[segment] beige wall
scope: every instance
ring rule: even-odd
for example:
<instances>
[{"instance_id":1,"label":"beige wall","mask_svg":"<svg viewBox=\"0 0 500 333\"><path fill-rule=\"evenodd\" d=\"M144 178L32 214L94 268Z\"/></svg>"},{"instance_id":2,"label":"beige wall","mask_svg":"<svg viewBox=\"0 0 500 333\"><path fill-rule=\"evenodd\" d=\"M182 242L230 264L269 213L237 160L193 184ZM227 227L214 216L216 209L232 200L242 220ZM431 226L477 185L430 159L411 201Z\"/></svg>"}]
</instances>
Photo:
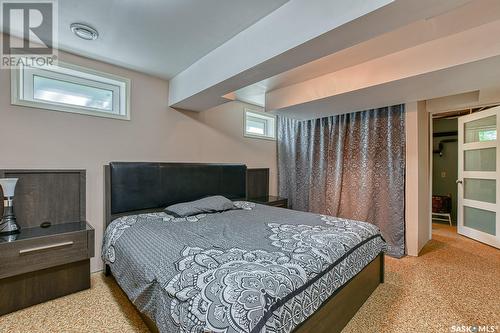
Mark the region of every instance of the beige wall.
<instances>
[{"instance_id":1,"label":"beige wall","mask_svg":"<svg viewBox=\"0 0 500 333\"><path fill-rule=\"evenodd\" d=\"M270 168L270 195L277 195L277 172L276 149L276 141L243 137L244 113L245 108L259 111L263 111L262 108L239 102L230 102L199 113L195 112L184 112L187 114L200 125L200 133L201 137L200 141L201 147L200 155L203 161L211 162L244 163L251 168L262 167L266 167Z\"/></svg>"},{"instance_id":2,"label":"beige wall","mask_svg":"<svg viewBox=\"0 0 500 333\"><path fill-rule=\"evenodd\" d=\"M131 121L117 120L16 106L10 105L10 72L4 69L0 70L0 131L3 143L0 147L0 168L75 168L87 170L87 218L96 230L96 257L91 260L92 271L101 269L100 250L103 231L103 166L110 161L164 161L225 162L246 163L250 166L272 167L273 181L275 180L275 143L243 138L240 117L243 108L241 104L224 106L219 115L214 109L205 115L182 113L168 108L168 82L144 74L60 52L59 56L63 61L131 78Z\"/></svg>"},{"instance_id":3,"label":"beige wall","mask_svg":"<svg viewBox=\"0 0 500 333\"><path fill-rule=\"evenodd\" d=\"M406 103L406 180L405 203L406 245L408 254L416 257L423 247L431 238L430 209L430 176L429 153L429 114L426 110L425 102Z\"/></svg>"}]
</instances>

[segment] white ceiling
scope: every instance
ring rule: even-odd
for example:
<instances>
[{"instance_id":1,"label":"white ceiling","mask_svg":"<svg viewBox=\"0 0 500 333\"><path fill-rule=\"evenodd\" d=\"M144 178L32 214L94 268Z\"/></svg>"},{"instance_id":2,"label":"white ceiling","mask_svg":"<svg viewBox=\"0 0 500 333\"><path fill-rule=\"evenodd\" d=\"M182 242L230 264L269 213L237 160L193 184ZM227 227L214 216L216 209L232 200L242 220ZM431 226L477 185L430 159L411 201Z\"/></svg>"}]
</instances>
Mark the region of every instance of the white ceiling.
<instances>
[{"instance_id":1,"label":"white ceiling","mask_svg":"<svg viewBox=\"0 0 500 333\"><path fill-rule=\"evenodd\" d=\"M287 71L241 89L234 92L235 98L253 104L264 106L266 99L266 92L272 95L273 91L331 73L339 71L389 54L393 54L426 42L454 34L459 34L467 30L495 20L500 19L500 2L496 0L475 0L448 12L443 12L423 20L419 20L395 30L372 39Z\"/></svg>"},{"instance_id":2,"label":"white ceiling","mask_svg":"<svg viewBox=\"0 0 500 333\"><path fill-rule=\"evenodd\" d=\"M289 0L151 0L147 1L127 0L65 0L58 1L59 11L59 47L63 50L119 65L169 79L186 68L194 62L273 11ZM100 37L95 41L84 41L73 35L68 26L74 22L83 22L91 25L99 31Z\"/></svg>"},{"instance_id":3,"label":"white ceiling","mask_svg":"<svg viewBox=\"0 0 500 333\"><path fill-rule=\"evenodd\" d=\"M417 27L413 27L412 36L402 33L396 38L386 38L383 42L371 40L382 38L384 34L415 24L427 28L423 35L433 35L433 29L442 30L439 25L433 26L433 17L467 6L472 0L328 0L307 1L303 0L292 0L270 14L208 54L177 75L169 83L169 107L199 111L216 106L234 98L253 102L259 95L263 97L279 85L268 86L268 79L282 74L327 56L332 66L323 63L313 66L320 70L315 70L308 66L298 75L295 82L304 80L303 73L310 77L322 74L324 70L332 71L403 49L422 42L420 36L423 32ZM460 25L469 26L467 16L465 21L451 21L454 30L464 29ZM499 0L478 0L485 7ZM246 98L242 97L240 89L250 85L250 89L245 91ZM339 61L339 57L329 55L343 53L343 61ZM286 75L285 85L290 84L291 75ZM254 52L247 52L250 44ZM356 47L361 44L371 44L364 47ZM352 52L344 52L354 48L358 49ZM262 83L252 86L256 82Z\"/></svg>"},{"instance_id":4,"label":"white ceiling","mask_svg":"<svg viewBox=\"0 0 500 333\"><path fill-rule=\"evenodd\" d=\"M487 59L448 68L412 77L405 78L378 85L357 90L317 101L293 106L277 112L290 117L303 120L319 118L332 115L376 108L392 105L436 98L475 91L479 91L478 99L476 105L486 105L500 102L499 98L500 92L498 77L500 77L500 56L495 56Z\"/></svg>"}]
</instances>

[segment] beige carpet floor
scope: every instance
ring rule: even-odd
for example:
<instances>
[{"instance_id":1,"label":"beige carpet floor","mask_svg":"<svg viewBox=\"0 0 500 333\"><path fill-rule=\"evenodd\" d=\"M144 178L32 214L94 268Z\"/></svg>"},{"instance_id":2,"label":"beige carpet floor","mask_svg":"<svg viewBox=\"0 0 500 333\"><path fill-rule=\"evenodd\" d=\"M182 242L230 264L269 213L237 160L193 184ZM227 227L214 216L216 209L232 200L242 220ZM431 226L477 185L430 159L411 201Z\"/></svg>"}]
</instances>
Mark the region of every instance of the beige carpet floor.
<instances>
[{"instance_id":1,"label":"beige carpet floor","mask_svg":"<svg viewBox=\"0 0 500 333\"><path fill-rule=\"evenodd\" d=\"M420 257L407 257L400 259L386 258L386 282L378 287L372 295L346 327L342 333L367 332L451 332L453 325L468 326L481 325L496 326L496 332L500 332L500 251L456 234L456 229L436 223L433 227L433 240L427 244ZM118 332L122 333L135 332L147 332L147 328L112 278L105 278L101 272L92 275L92 285L91 289L0 317L0 332Z\"/></svg>"}]
</instances>

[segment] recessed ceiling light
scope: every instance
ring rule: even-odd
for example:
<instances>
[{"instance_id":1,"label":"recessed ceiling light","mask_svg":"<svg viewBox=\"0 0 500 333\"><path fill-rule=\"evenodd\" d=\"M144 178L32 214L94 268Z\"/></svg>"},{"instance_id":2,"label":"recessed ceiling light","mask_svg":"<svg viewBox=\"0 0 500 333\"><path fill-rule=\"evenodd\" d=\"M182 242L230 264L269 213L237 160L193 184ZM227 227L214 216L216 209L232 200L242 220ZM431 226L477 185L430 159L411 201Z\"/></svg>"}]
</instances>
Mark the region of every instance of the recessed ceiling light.
<instances>
[{"instance_id":1,"label":"recessed ceiling light","mask_svg":"<svg viewBox=\"0 0 500 333\"><path fill-rule=\"evenodd\" d=\"M79 23L72 23L70 26L72 32L78 37L87 40L95 40L98 38L99 34L97 30L90 26L85 24Z\"/></svg>"}]
</instances>

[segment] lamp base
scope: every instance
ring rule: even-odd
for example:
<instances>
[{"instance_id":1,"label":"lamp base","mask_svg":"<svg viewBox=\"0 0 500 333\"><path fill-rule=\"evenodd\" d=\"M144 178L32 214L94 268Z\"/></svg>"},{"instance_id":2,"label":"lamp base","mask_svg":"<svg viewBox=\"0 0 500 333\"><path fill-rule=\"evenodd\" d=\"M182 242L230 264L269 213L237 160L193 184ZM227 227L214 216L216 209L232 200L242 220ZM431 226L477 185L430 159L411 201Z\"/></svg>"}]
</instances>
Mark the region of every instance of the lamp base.
<instances>
[{"instance_id":1,"label":"lamp base","mask_svg":"<svg viewBox=\"0 0 500 333\"><path fill-rule=\"evenodd\" d=\"M16 221L11 219L3 219L1 220L0 221L0 235L4 235L15 234L20 232L20 228Z\"/></svg>"}]
</instances>

